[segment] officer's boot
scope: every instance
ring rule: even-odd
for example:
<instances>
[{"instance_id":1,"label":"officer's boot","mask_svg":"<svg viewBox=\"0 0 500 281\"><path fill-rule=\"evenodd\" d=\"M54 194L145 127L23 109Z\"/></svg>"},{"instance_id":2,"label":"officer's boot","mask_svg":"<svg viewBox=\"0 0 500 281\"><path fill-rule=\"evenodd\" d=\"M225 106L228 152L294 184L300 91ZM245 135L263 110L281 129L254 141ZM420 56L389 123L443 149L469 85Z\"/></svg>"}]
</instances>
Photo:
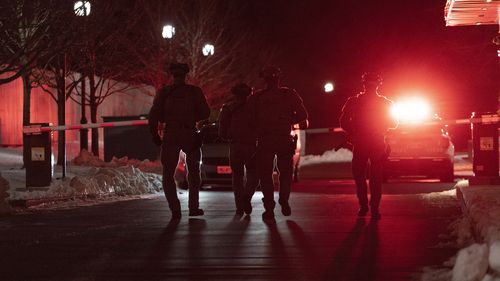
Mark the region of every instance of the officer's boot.
<instances>
[{"instance_id":1,"label":"officer's boot","mask_svg":"<svg viewBox=\"0 0 500 281\"><path fill-rule=\"evenodd\" d=\"M369 210L368 205L366 204L362 204L364 205L360 205L360 207L358 211L358 216L362 217L367 215L367 214Z\"/></svg>"},{"instance_id":2,"label":"officer's boot","mask_svg":"<svg viewBox=\"0 0 500 281\"><path fill-rule=\"evenodd\" d=\"M279 202L281 206L281 210L283 215L286 216L290 216L291 214L291 208L288 202L288 200L285 201L280 199Z\"/></svg>"},{"instance_id":3,"label":"officer's boot","mask_svg":"<svg viewBox=\"0 0 500 281\"><path fill-rule=\"evenodd\" d=\"M275 204L274 200L270 201L265 201L263 198L263 202L265 210L265 211L262 215L263 220L274 220L274 210Z\"/></svg>"},{"instance_id":4,"label":"officer's boot","mask_svg":"<svg viewBox=\"0 0 500 281\"><path fill-rule=\"evenodd\" d=\"M243 209L245 213L245 214L250 215L252 212L252 206L251 201L252 197L249 195L245 195L243 201Z\"/></svg>"},{"instance_id":5,"label":"officer's boot","mask_svg":"<svg viewBox=\"0 0 500 281\"><path fill-rule=\"evenodd\" d=\"M177 199L170 202L169 201L169 205L172 215L171 219L176 220L181 219L181 212L180 201Z\"/></svg>"}]
</instances>

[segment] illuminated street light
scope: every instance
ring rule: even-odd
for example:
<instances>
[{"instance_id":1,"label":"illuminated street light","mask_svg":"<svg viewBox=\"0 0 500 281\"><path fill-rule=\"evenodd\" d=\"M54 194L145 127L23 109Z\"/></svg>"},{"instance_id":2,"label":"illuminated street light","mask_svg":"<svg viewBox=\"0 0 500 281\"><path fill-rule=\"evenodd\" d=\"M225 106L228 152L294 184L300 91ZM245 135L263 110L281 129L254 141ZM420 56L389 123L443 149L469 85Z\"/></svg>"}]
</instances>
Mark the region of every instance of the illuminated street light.
<instances>
[{"instance_id":1,"label":"illuminated street light","mask_svg":"<svg viewBox=\"0 0 500 281\"><path fill-rule=\"evenodd\" d=\"M325 83L324 88L325 93L329 93L333 92L334 88L334 84L330 82L326 82L328 83Z\"/></svg>"},{"instance_id":2,"label":"illuminated street light","mask_svg":"<svg viewBox=\"0 0 500 281\"><path fill-rule=\"evenodd\" d=\"M74 3L74 13L78 16L87 16L90 14L91 10L91 3L88 1L78 1Z\"/></svg>"},{"instance_id":3,"label":"illuminated street light","mask_svg":"<svg viewBox=\"0 0 500 281\"><path fill-rule=\"evenodd\" d=\"M175 27L171 25L164 25L162 31L162 37L165 39L172 39L175 34Z\"/></svg>"},{"instance_id":4,"label":"illuminated street light","mask_svg":"<svg viewBox=\"0 0 500 281\"><path fill-rule=\"evenodd\" d=\"M202 48L202 52L204 56L209 56L214 54L214 45L210 44L204 44L206 45Z\"/></svg>"}]
</instances>

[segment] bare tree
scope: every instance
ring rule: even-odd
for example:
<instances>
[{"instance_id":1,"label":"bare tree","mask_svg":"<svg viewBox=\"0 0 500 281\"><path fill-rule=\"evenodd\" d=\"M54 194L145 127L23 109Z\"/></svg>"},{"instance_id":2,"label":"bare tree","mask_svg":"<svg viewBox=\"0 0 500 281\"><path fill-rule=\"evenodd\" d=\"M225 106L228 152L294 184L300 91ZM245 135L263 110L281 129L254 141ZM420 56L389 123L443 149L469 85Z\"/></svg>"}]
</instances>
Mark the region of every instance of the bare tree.
<instances>
[{"instance_id":1,"label":"bare tree","mask_svg":"<svg viewBox=\"0 0 500 281\"><path fill-rule=\"evenodd\" d=\"M212 107L218 108L224 100L225 96L234 84L242 81L253 83L260 67L272 59L274 52L273 48L262 44L263 40L244 23L238 20L244 11L245 5L231 1L213 0L195 1L162 1L138 0L137 11L142 11L136 16L142 18L142 31L129 37L131 52L138 63L137 72L135 78L158 88L167 80L163 77L164 65L170 62L184 62L189 64L191 68L188 78L191 82L203 88ZM173 38L165 39L161 37L162 26L168 23L172 24L175 28L176 32ZM215 52L211 55L206 56L201 52L206 43L215 46Z\"/></svg>"},{"instance_id":2,"label":"bare tree","mask_svg":"<svg viewBox=\"0 0 500 281\"><path fill-rule=\"evenodd\" d=\"M130 76L135 65L130 59L129 49L124 46L128 41L127 37L130 29L136 26L136 22L131 15L133 11L130 6L119 6L116 2L102 1L93 1L92 13L85 25L85 45L80 51L78 58L73 58L72 67L80 74L71 76L70 87L77 89L71 99L81 105L82 97L90 109L90 118L92 123L98 122L97 117L98 108L111 94L126 92L140 87ZM98 134L98 128L92 128L91 150L94 155L99 155ZM81 87L82 76L89 80L84 82L87 87Z\"/></svg>"},{"instance_id":3,"label":"bare tree","mask_svg":"<svg viewBox=\"0 0 500 281\"><path fill-rule=\"evenodd\" d=\"M18 78L22 78L23 84L23 125L30 124L30 97L32 85L32 70L37 67L40 60L43 61L57 54L61 49L53 49L49 48L49 39L47 35L54 26L54 22L58 17L60 10L57 1L27 0L16 0L12 1L3 1L0 5L0 73L2 76L0 83L8 83Z\"/></svg>"}]
</instances>

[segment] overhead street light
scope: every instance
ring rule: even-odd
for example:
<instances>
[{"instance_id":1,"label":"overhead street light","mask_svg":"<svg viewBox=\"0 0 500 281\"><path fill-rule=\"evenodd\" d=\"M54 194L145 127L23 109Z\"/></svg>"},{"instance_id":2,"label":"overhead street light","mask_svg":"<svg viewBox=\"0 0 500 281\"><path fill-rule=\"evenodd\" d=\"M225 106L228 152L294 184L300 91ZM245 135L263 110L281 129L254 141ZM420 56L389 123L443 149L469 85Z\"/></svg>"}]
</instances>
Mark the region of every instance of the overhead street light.
<instances>
[{"instance_id":1,"label":"overhead street light","mask_svg":"<svg viewBox=\"0 0 500 281\"><path fill-rule=\"evenodd\" d=\"M202 52L204 56L209 56L214 55L214 51L215 49L214 45L208 43L202 48Z\"/></svg>"},{"instance_id":2,"label":"overhead street light","mask_svg":"<svg viewBox=\"0 0 500 281\"><path fill-rule=\"evenodd\" d=\"M74 13L78 16L87 16L90 14L91 10L91 3L88 1L76 1L74 4Z\"/></svg>"},{"instance_id":3,"label":"overhead street light","mask_svg":"<svg viewBox=\"0 0 500 281\"><path fill-rule=\"evenodd\" d=\"M329 82L325 83L324 87L324 91L325 93L329 93L333 92L334 88L334 84L332 82Z\"/></svg>"},{"instance_id":4,"label":"overhead street light","mask_svg":"<svg viewBox=\"0 0 500 281\"><path fill-rule=\"evenodd\" d=\"M164 25L162 31L162 37L165 39L172 39L174 37L175 33L175 27L169 24L168 25Z\"/></svg>"}]
</instances>

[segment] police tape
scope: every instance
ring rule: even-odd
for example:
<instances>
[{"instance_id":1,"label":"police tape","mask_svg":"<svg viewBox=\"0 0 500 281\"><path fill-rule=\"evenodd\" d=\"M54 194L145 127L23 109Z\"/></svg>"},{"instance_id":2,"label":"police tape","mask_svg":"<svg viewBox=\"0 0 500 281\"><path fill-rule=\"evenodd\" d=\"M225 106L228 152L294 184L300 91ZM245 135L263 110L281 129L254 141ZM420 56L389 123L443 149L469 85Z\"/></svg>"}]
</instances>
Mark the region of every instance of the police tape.
<instances>
[{"instance_id":1,"label":"police tape","mask_svg":"<svg viewBox=\"0 0 500 281\"><path fill-rule=\"evenodd\" d=\"M116 127L125 126L148 125L148 119L142 119L138 120L121 121L111 122L94 123L82 124L75 124L69 125L51 126L33 125L23 126L23 133L28 134L33 134L45 132L56 131L76 130L96 128L101 128Z\"/></svg>"},{"instance_id":2,"label":"police tape","mask_svg":"<svg viewBox=\"0 0 500 281\"><path fill-rule=\"evenodd\" d=\"M138 120L134 120L110 122L64 125L56 126L30 125L23 127L23 133L28 134L33 134L45 132L56 131L76 130L98 128L104 128L125 126L148 125L148 119L140 119ZM419 125L461 125L473 123L491 124L500 122L500 117L496 115L482 115L481 117L477 117L465 119L447 120L432 121L419 123ZM327 128L319 128L305 129L304 131L309 134L324 133L334 133L343 132L343 129L339 127L331 127Z\"/></svg>"},{"instance_id":3,"label":"police tape","mask_svg":"<svg viewBox=\"0 0 500 281\"><path fill-rule=\"evenodd\" d=\"M440 120L421 122L405 123L411 125L425 126L440 125L457 125L478 124L494 124L500 122L500 117L496 115L482 115L481 117L477 117L464 119L446 120ZM321 128L305 129L304 131L308 134L335 133L340 132L344 132L343 128L337 127L332 127L328 128Z\"/></svg>"}]
</instances>

